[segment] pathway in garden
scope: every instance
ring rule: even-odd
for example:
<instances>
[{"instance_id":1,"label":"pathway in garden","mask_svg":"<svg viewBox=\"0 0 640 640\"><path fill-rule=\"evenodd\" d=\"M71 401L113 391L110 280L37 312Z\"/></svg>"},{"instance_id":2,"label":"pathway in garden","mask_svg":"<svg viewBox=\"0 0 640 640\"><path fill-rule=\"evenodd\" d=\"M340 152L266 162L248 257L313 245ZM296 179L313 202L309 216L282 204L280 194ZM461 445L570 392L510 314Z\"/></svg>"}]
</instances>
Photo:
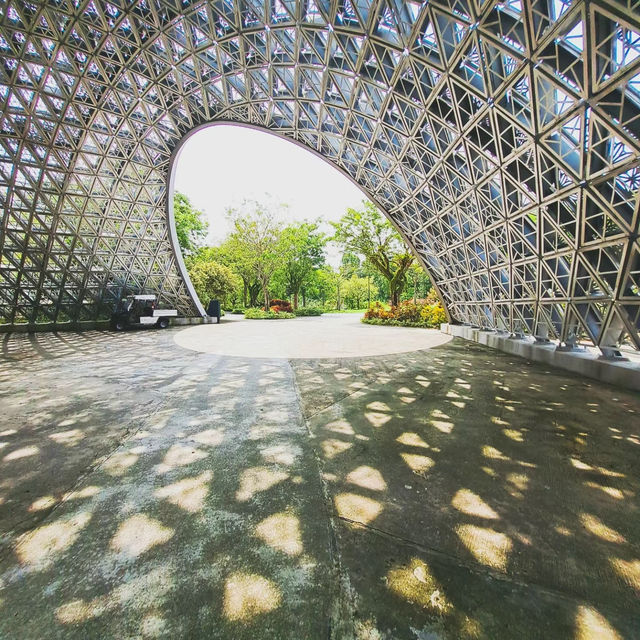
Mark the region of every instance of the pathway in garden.
<instances>
[{"instance_id":1,"label":"pathway in garden","mask_svg":"<svg viewBox=\"0 0 640 640\"><path fill-rule=\"evenodd\" d=\"M123 333L97 332L3 336L0 378L0 639L170 638L307 640L527 639L570 638L574 640L638 638L640 626L640 396L605 386L455 339L441 345L438 332L365 326L347 316L279 321L228 321L221 325ZM251 358L212 352L237 349L243 331L263 331ZM327 351L340 343L348 350L359 332L360 357ZM333 339L320 359L315 340L326 333ZM378 355L385 339L392 354ZM275 335L280 357L271 358Z\"/></svg>"}]
</instances>

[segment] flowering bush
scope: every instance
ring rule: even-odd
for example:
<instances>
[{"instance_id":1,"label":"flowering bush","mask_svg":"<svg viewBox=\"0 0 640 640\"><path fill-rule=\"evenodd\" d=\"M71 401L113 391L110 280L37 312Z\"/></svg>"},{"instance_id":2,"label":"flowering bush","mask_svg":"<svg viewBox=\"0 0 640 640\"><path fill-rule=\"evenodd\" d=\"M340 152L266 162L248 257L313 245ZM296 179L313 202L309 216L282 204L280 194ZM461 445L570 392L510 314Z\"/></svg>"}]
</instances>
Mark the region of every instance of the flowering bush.
<instances>
[{"instance_id":1,"label":"flowering bush","mask_svg":"<svg viewBox=\"0 0 640 640\"><path fill-rule=\"evenodd\" d=\"M396 320L410 322L420 322L421 318L422 307L421 306L410 301L405 301L394 307L392 307L393 315Z\"/></svg>"},{"instance_id":2,"label":"flowering bush","mask_svg":"<svg viewBox=\"0 0 640 640\"><path fill-rule=\"evenodd\" d=\"M390 310L387 309L381 302L376 302L365 312L364 317L365 320L370 319L390 319L393 317Z\"/></svg>"},{"instance_id":3,"label":"flowering bush","mask_svg":"<svg viewBox=\"0 0 640 640\"><path fill-rule=\"evenodd\" d=\"M421 319L429 326L436 327L447 321L445 310L440 302L424 305L420 313Z\"/></svg>"},{"instance_id":4,"label":"flowering bush","mask_svg":"<svg viewBox=\"0 0 640 640\"><path fill-rule=\"evenodd\" d=\"M423 301L405 301L396 306L387 307L379 302L374 303L364 314L363 322L373 324L385 324L403 326L434 327L438 327L441 323L446 322L446 315L443 307L439 299L433 300L433 296L429 296Z\"/></svg>"},{"instance_id":5,"label":"flowering bush","mask_svg":"<svg viewBox=\"0 0 640 640\"><path fill-rule=\"evenodd\" d=\"M293 311L292 305L289 301L281 299L274 299L270 301L270 310L277 312L275 313L282 312L292 313Z\"/></svg>"}]
</instances>

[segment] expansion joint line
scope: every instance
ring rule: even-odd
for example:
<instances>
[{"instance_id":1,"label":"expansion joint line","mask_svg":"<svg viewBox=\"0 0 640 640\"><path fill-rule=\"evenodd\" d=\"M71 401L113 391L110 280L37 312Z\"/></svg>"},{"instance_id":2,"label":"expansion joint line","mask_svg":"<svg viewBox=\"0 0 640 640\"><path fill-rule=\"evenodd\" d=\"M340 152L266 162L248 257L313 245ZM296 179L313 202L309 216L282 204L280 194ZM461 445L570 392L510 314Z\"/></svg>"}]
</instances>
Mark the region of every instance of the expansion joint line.
<instances>
[{"instance_id":1,"label":"expansion joint line","mask_svg":"<svg viewBox=\"0 0 640 640\"><path fill-rule=\"evenodd\" d=\"M287 361L291 371L292 380L299 407L300 417L306 430L315 462L327 520L328 550L334 575L337 582L337 589L332 585L332 598L327 631L327 640L355 640L355 594L351 586L348 574L344 568L341 557L337 532L337 521L339 517L335 511L323 470L324 466L322 458L315 444L316 439L310 428L309 419L304 413L302 399L295 372L291 360ZM341 401L338 401L312 415L316 415Z\"/></svg>"}]
</instances>

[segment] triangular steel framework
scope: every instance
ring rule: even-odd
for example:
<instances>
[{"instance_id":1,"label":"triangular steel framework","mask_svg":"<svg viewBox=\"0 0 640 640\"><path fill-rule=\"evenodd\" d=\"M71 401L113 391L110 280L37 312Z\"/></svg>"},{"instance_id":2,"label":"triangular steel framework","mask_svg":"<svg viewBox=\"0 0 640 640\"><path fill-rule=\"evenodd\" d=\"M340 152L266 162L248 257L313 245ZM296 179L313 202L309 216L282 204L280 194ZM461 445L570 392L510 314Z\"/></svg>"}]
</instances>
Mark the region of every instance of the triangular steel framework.
<instances>
[{"instance_id":1,"label":"triangular steel framework","mask_svg":"<svg viewBox=\"0 0 640 640\"><path fill-rule=\"evenodd\" d=\"M532 334L541 321L558 340L577 330L599 346L623 339L640 348L640 1L463 0L419 2L415 0L70 0L42 1L6 0L0 4L0 199L4 211L0 233L0 321L13 325L103 318L123 291L153 291L187 315L199 310L172 235L167 193L175 150L192 130L212 122L236 122L261 127L312 149L353 179L385 211L429 271L453 320L489 328L523 328Z\"/></svg>"}]
</instances>

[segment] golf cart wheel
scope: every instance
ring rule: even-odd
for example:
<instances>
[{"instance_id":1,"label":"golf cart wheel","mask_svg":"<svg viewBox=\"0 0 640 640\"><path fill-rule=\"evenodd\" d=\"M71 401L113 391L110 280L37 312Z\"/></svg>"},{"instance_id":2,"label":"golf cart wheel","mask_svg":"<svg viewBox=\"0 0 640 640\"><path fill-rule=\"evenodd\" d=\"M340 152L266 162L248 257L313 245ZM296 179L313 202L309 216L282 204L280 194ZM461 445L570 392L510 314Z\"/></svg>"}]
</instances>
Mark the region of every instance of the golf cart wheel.
<instances>
[{"instance_id":1,"label":"golf cart wheel","mask_svg":"<svg viewBox=\"0 0 640 640\"><path fill-rule=\"evenodd\" d=\"M113 326L116 331L123 331L125 328L125 323L122 321L116 321Z\"/></svg>"},{"instance_id":2,"label":"golf cart wheel","mask_svg":"<svg viewBox=\"0 0 640 640\"><path fill-rule=\"evenodd\" d=\"M164 329L168 327L169 325L169 320L166 318L161 318L158 322L158 327L162 329Z\"/></svg>"}]
</instances>

